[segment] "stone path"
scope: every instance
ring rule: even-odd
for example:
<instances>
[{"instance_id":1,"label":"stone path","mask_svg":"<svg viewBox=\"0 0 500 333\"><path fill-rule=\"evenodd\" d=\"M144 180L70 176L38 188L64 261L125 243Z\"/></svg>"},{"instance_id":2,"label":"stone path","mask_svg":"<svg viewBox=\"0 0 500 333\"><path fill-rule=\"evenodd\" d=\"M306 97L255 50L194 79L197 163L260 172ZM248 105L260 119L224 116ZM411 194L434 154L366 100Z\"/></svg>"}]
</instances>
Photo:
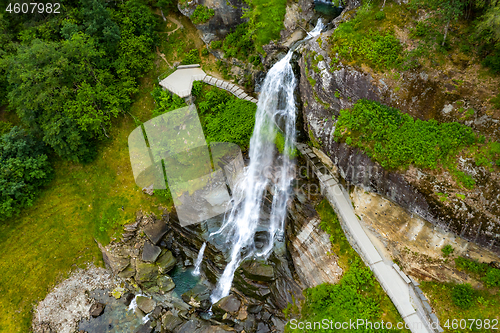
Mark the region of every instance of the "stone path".
<instances>
[{"instance_id":1,"label":"stone path","mask_svg":"<svg viewBox=\"0 0 500 333\"><path fill-rule=\"evenodd\" d=\"M184 66L178 66L176 71L160 82L161 86L182 98L190 96L192 87L194 81L201 81L225 90L231 93L237 97L254 103L258 103L258 100L249 95L240 87L232 83L218 79L205 73L200 67L200 65L186 65Z\"/></svg>"},{"instance_id":2,"label":"stone path","mask_svg":"<svg viewBox=\"0 0 500 333\"><path fill-rule=\"evenodd\" d=\"M349 196L336 177L329 172L327 167L323 164L315 153L307 145L299 143L296 147L308 161L319 180L322 192L334 209L338 216L345 234L351 245L358 253L371 270L398 310L401 316L412 332L417 333L443 332L436 317L424 296L417 283L404 274L397 265L383 258L363 229L358 218L355 214Z\"/></svg>"}]
</instances>

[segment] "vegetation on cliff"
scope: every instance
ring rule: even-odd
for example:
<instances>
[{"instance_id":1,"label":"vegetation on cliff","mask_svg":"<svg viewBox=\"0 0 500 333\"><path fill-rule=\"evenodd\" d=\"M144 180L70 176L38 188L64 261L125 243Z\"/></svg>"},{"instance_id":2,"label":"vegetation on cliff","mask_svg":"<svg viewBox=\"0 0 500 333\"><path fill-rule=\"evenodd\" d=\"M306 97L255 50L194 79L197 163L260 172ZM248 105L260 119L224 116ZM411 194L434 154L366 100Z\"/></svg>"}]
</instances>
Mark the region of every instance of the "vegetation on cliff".
<instances>
[{"instance_id":1,"label":"vegetation on cliff","mask_svg":"<svg viewBox=\"0 0 500 333\"><path fill-rule=\"evenodd\" d=\"M500 73L500 22L494 18L500 11L499 1L441 0L413 0L407 5L403 4L399 5L389 3L382 8L382 1L369 1L356 11L355 17L342 23L330 37L332 58L336 58L337 53L341 59L351 63L366 64L379 71L395 68L404 70L415 69L423 66L436 68L445 64L449 55L463 59L471 57L484 66L490 68L493 73ZM418 14L427 13L421 18ZM410 30L408 34L403 30Z\"/></svg>"},{"instance_id":2,"label":"vegetation on cliff","mask_svg":"<svg viewBox=\"0 0 500 333\"><path fill-rule=\"evenodd\" d=\"M225 58L235 57L244 61L254 62L255 66L259 63L257 53L265 55L265 52L262 46L267 44L272 40L277 40L280 36L280 32L284 26L283 22L286 11L286 0L274 0L270 1L260 0L245 0L250 8L244 13L243 17L248 19L248 22L241 24L222 41L215 41L211 43L211 48L216 49L222 48L225 53ZM250 59L247 56L254 54Z\"/></svg>"},{"instance_id":3,"label":"vegetation on cliff","mask_svg":"<svg viewBox=\"0 0 500 333\"><path fill-rule=\"evenodd\" d=\"M199 24L207 22L211 18L215 15L215 11L214 10L203 5L198 5L190 18L192 20L193 24Z\"/></svg>"},{"instance_id":4,"label":"vegetation on cliff","mask_svg":"<svg viewBox=\"0 0 500 333\"><path fill-rule=\"evenodd\" d=\"M419 119L414 119L409 115L398 110L373 101L360 99L348 110L341 110L338 118L334 135L336 139L345 139L347 143L364 149L371 157L379 162L384 168L406 168L411 164L424 168L436 168L437 164L445 160L459 149L472 144L476 142L476 136L469 127L456 123L439 123L435 120L423 121Z\"/></svg>"}]
</instances>

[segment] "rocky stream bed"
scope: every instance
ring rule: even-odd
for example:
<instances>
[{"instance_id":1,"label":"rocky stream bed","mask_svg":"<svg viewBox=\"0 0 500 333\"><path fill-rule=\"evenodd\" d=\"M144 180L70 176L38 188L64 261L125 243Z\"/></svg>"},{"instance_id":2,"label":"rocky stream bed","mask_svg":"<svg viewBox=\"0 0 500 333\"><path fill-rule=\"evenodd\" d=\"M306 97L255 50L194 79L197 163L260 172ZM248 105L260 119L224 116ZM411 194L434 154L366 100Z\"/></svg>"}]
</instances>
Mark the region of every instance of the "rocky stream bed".
<instances>
[{"instance_id":1,"label":"rocky stream bed","mask_svg":"<svg viewBox=\"0 0 500 333\"><path fill-rule=\"evenodd\" d=\"M207 243L199 277L192 274L199 250L209 234L220 227L224 216L216 217L199 224L183 227L179 223L175 211L166 211L160 216L138 212L134 223L124 225L123 239L100 247L106 269L93 266L74 272L72 276L56 287L36 308L33 323L33 331L37 333L74 332L223 332L283 332L286 321L283 312L287 305L303 298L302 290L324 282L337 282L343 270L337 266L336 257L330 254L329 236L319 228L319 218L313 206L323 197L316 191L315 180L297 177L293 185L294 197L289 201L286 228L287 238L282 242L276 240L272 254L267 261L251 259L243 262L236 271L230 294L212 305L210 301L210 296L227 263L226 252L228 245L216 238ZM255 247L264 247L269 237L264 232L257 231L255 235ZM268 193L262 213L264 217L270 208L272 197Z\"/></svg>"}]
</instances>

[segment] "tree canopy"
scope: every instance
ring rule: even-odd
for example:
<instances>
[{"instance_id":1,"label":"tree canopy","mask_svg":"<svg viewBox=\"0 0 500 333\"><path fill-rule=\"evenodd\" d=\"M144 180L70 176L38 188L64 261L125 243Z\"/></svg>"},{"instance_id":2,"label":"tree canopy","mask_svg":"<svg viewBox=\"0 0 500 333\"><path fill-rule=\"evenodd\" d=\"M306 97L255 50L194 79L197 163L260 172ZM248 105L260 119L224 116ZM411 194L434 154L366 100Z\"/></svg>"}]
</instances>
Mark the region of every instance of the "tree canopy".
<instances>
[{"instance_id":1,"label":"tree canopy","mask_svg":"<svg viewBox=\"0 0 500 333\"><path fill-rule=\"evenodd\" d=\"M107 130L111 125L111 120L128 109L131 103L131 97L137 90L137 78L150 67L153 55L152 49L156 41L155 32L156 21L151 11L142 0L130 0L117 4L112 8L107 8L104 0L82 0L79 7L67 8L67 17L63 19L56 17L50 18L34 28L26 28L24 24L18 24L20 41L14 40L16 46L14 50L3 54L2 66L5 79L2 81L0 72L0 85L6 85L7 98L10 108L16 111L23 122L61 157L77 161L85 161L93 156L93 142L108 135Z\"/></svg>"},{"instance_id":2,"label":"tree canopy","mask_svg":"<svg viewBox=\"0 0 500 333\"><path fill-rule=\"evenodd\" d=\"M52 178L53 170L46 154L46 147L25 131L17 127L13 127L10 132L0 137L0 220L7 218L19 213L22 208L31 206L33 201L41 187L47 184Z\"/></svg>"}]
</instances>

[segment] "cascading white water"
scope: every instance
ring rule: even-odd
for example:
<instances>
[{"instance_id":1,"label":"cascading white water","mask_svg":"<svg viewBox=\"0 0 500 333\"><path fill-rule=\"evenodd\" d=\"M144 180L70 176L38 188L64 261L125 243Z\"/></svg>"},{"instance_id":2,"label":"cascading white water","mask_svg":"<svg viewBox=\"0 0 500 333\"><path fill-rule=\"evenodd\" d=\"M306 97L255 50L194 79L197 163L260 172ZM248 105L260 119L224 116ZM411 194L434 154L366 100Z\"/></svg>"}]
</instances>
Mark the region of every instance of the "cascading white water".
<instances>
[{"instance_id":1,"label":"cascading white water","mask_svg":"<svg viewBox=\"0 0 500 333\"><path fill-rule=\"evenodd\" d=\"M192 273L195 276L199 276L200 274L200 269L203 257L204 252L206 247L206 242L204 242L198 254L197 261L196 259L195 267Z\"/></svg>"},{"instance_id":2,"label":"cascading white water","mask_svg":"<svg viewBox=\"0 0 500 333\"><path fill-rule=\"evenodd\" d=\"M233 191L233 201L240 204L235 204L227 216L221 228L210 236L220 234L231 247L229 255L229 261L211 297L212 304L229 294L235 270L243 260L252 256L267 257L273 247L275 235L284 233L284 224L290 185L293 178L293 162L286 153L277 159L274 143L277 129L276 123L279 123L284 136L284 152L291 152L294 146L296 113L294 94L296 80L290 62L294 50L290 50L287 55L273 66L269 71L263 83L257 106L255 125L251 140L249 153L250 163L244 174ZM269 220L265 225L259 224L263 202L262 199L270 185L273 198ZM254 242L255 232L263 229L267 233L268 239L265 246L261 249L256 248ZM320 19L317 25L307 36L306 40L319 35L323 27ZM204 244L197 259L200 263L203 255ZM272 184L269 178L274 178Z\"/></svg>"}]
</instances>

